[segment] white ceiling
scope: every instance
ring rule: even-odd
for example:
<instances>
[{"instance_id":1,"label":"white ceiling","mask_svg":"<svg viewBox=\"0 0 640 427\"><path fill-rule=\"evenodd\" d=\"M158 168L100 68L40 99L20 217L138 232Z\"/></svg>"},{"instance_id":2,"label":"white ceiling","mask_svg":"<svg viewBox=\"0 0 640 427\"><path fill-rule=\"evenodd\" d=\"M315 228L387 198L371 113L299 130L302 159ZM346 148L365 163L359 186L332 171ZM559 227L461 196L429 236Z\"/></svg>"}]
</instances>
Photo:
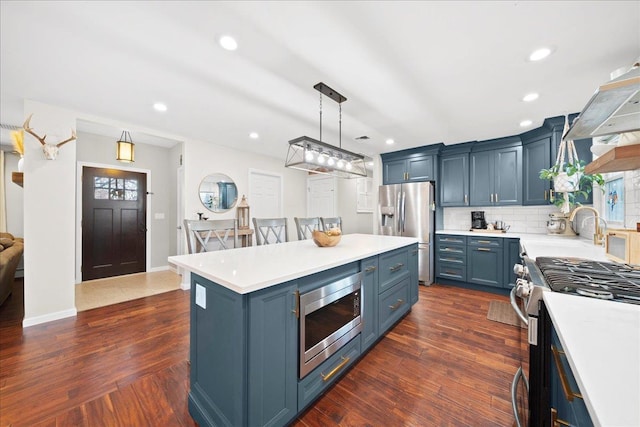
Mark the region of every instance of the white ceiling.
<instances>
[{"instance_id":1,"label":"white ceiling","mask_svg":"<svg viewBox=\"0 0 640 427\"><path fill-rule=\"evenodd\" d=\"M1 1L0 122L20 126L24 119L23 98L73 109L94 117L105 118L105 123L82 122L78 129L117 137L126 125L136 143L136 127L176 140L193 138L284 158L289 140L304 135L319 138L319 94L312 86L322 81L348 98L343 105L342 143L345 148L368 155L439 142L452 143L521 134L520 120L531 119L535 128L547 117L580 111L596 88L617 68L628 66L640 56L640 1L612 1L382 2L248 2L163 1L153 2L33 2ZM323 141L338 144L338 104L325 97L323 101ZM551 46L555 52L542 62L528 62L528 54L540 46ZM235 36L240 46L236 52L224 51L216 42L223 33ZM539 100L526 104L521 98L532 90L540 94ZM169 111L158 114L151 107L157 101L166 103ZM362 134L372 138L364 144L353 140ZM247 137L252 130L261 134L257 141ZM383 143L388 137L397 141L392 147ZM35 115L31 125L38 131Z\"/></svg>"}]
</instances>

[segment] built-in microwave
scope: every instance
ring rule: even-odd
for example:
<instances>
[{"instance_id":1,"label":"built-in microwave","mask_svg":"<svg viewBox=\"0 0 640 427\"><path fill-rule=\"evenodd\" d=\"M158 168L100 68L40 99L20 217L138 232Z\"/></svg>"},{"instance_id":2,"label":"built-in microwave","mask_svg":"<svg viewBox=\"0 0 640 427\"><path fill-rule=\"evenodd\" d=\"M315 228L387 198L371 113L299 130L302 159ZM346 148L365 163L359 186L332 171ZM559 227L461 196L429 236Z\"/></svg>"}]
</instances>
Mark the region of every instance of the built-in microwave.
<instances>
[{"instance_id":1,"label":"built-in microwave","mask_svg":"<svg viewBox=\"0 0 640 427\"><path fill-rule=\"evenodd\" d=\"M626 229L608 229L605 238L605 252L607 257L612 261L636 265L640 265L640 233L634 230Z\"/></svg>"}]
</instances>

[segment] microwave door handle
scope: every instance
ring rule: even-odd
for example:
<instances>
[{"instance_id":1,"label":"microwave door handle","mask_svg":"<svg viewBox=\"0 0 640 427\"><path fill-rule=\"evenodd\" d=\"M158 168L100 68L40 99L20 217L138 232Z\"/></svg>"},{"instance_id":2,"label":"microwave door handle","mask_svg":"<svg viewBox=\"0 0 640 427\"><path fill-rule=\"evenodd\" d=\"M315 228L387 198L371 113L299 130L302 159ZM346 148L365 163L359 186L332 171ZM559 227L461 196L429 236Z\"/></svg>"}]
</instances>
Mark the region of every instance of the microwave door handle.
<instances>
[{"instance_id":1,"label":"microwave door handle","mask_svg":"<svg viewBox=\"0 0 640 427\"><path fill-rule=\"evenodd\" d=\"M510 302L512 307L522 322L527 325L529 324L528 319L522 312L520 309L516 300L516 287L514 286L511 291L510 294Z\"/></svg>"}]
</instances>

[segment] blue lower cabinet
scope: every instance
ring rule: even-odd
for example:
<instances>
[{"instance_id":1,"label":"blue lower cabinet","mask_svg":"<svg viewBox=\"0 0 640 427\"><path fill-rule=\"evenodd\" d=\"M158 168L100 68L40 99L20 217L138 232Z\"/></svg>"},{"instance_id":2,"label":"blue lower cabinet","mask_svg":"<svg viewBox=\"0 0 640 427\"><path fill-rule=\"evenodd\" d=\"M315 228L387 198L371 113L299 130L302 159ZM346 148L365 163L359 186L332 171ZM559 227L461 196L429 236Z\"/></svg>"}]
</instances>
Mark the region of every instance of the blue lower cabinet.
<instances>
[{"instance_id":1,"label":"blue lower cabinet","mask_svg":"<svg viewBox=\"0 0 640 427\"><path fill-rule=\"evenodd\" d=\"M405 278L404 280L379 295L379 307L378 311L379 317L379 328L381 335L405 314L409 311L410 307L409 298L409 278Z\"/></svg>"},{"instance_id":2,"label":"blue lower cabinet","mask_svg":"<svg viewBox=\"0 0 640 427\"><path fill-rule=\"evenodd\" d=\"M337 352L298 382L298 410L301 411L305 408L328 387L332 384L357 360L361 353L361 337L359 334Z\"/></svg>"},{"instance_id":3,"label":"blue lower cabinet","mask_svg":"<svg viewBox=\"0 0 640 427\"><path fill-rule=\"evenodd\" d=\"M295 284L287 286L279 286L274 289L269 288L250 294L249 302L248 355L249 370L248 405L249 412L248 421L249 426L282 425L293 419L297 413L297 397L298 339L297 334L298 330L297 319L292 310L295 305L295 292L297 288Z\"/></svg>"},{"instance_id":4,"label":"blue lower cabinet","mask_svg":"<svg viewBox=\"0 0 640 427\"><path fill-rule=\"evenodd\" d=\"M501 248L486 247L469 247L467 257L467 282L489 286L502 287L503 277L503 264L504 266L503 251Z\"/></svg>"},{"instance_id":5,"label":"blue lower cabinet","mask_svg":"<svg viewBox=\"0 0 640 427\"><path fill-rule=\"evenodd\" d=\"M419 266L419 256L418 245L408 248L408 256L410 276L410 288L409 286L410 295L409 299L410 305L417 303L419 298L419 288L418 290L419 282L418 270ZM430 265L429 268L433 268Z\"/></svg>"},{"instance_id":6,"label":"blue lower cabinet","mask_svg":"<svg viewBox=\"0 0 640 427\"><path fill-rule=\"evenodd\" d=\"M378 263L379 267L379 292L382 292L396 284L399 281L409 276L409 265L407 248L402 248L379 255L379 259Z\"/></svg>"},{"instance_id":7,"label":"blue lower cabinet","mask_svg":"<svg viewBox=\"0 0 640 427\"><path fill-rule=\"evenodd\" d=\"M363 328L361 333L362 337L362 351L368 349L378 338L378 257L374 256L361 261L361 270L363 274L362 281L362 294L363 298L362 307L362 316Z\"/></svg>"},{"instance_id":8,"label":"blue lower cabinet","mask_svg":"<svg viewBox=\"0 0 640 427\"><path fill-rule=\"evenodd\" d=\"M587 409L583 398L572 371L565 353L556 332L552 327L551 372L550 378L551 380L551 400L550 405L557 421L557 425L566 425L574 427L592 427L593 423Z\"/></svg>"}]
</instances>

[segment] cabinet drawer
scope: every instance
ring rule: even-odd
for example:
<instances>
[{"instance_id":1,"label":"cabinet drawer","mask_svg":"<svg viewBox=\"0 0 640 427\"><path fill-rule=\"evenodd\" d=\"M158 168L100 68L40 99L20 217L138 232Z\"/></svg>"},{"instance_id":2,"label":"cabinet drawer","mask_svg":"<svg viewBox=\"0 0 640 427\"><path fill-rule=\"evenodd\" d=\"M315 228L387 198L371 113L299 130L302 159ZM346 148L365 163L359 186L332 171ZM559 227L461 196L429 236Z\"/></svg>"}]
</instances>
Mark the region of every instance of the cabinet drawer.
<instances>
[{"instance_id":1,"label":"cabinet drawer","mask_svg":"<svg viewBox=\"0 0 640 427\"><path fill-rule=\"evenodd\" d=\"M379 256L379 293L383 292L404 278L408 277L409 273L408 262L408 252L406 248L402 248Z\"/></svg>"},{"instance_id":2,"label":"cabinet drawer","mask_svg":"<svg viewBox=\"0 0 640 427\"><path fill-rule=\"evenodd\" d=\"M466 236L452 235L437 235L437 242L441 243L454 243L459 244L466 245Z\"/></svg>"},{"instance_id":3,"label":"cabinet drawer","mask_svg":"<svg viewBox=\"0 0 640 427\"><path fill-rule=\"evenodd\" d=\"M447 278L460 281L466 281L466 266L462 265L458 265L450 263L444 263L440 262L436 264L436 276L438 277Z\"/></svg>"},{"instance_id":4,"label":"cabinet drawer","mask_svg":"<svg viewBox=\"0 0 640 427\"><path fill-rule=\"evenodd\" d=\"M380 295L379 304L379 330L381 335L406 313L410 309L409 300L409 278L407 278Z\"/></svg>"},{"instance_id":5,"label":"cabinet drawer","mask_svg":"<svg viewBox=\"0 0 640 427\"><path fill-rule=\"evenodd\" d=\"M298 382L298 411L302 410L339 377L356 361L361 352L361 335L359 334L343 347L304 378Z\"/></svg>"},{"instance_id":6,"label":"cabinet drawer","mask_svg":"<svg viewBox=\"0 0 640 427\"><path fill-rule=\"evenodd\" d=\"M463 253L453 253L444 251L443 253L439 251L437 255L437 263L449 263L453 264L466 265L466 255Z\"/></svg>"},{"instance_id":7,"label":"cabinet drawer","mask_svg":"<svg viewBox=\"0 0 640 427\"><path fill-rule=\"evenodd\" d=\"M467 251L466 245L443 243L437 242L437 250L438 256L443 255L441 256L452 255L457 255L464 256Z\"/></svg>"},{"instance_id":8,"label":"cabinet drawer","mask_svg":"<svg viewBox=\"0 0 640 427\"><path fill-rule=\"evenodd\" d=\"M503 244L503 238L481 237L470 237L468 241L469 246L473 246L494 247L501 248Z\"/></svg>"}]
</instances>

